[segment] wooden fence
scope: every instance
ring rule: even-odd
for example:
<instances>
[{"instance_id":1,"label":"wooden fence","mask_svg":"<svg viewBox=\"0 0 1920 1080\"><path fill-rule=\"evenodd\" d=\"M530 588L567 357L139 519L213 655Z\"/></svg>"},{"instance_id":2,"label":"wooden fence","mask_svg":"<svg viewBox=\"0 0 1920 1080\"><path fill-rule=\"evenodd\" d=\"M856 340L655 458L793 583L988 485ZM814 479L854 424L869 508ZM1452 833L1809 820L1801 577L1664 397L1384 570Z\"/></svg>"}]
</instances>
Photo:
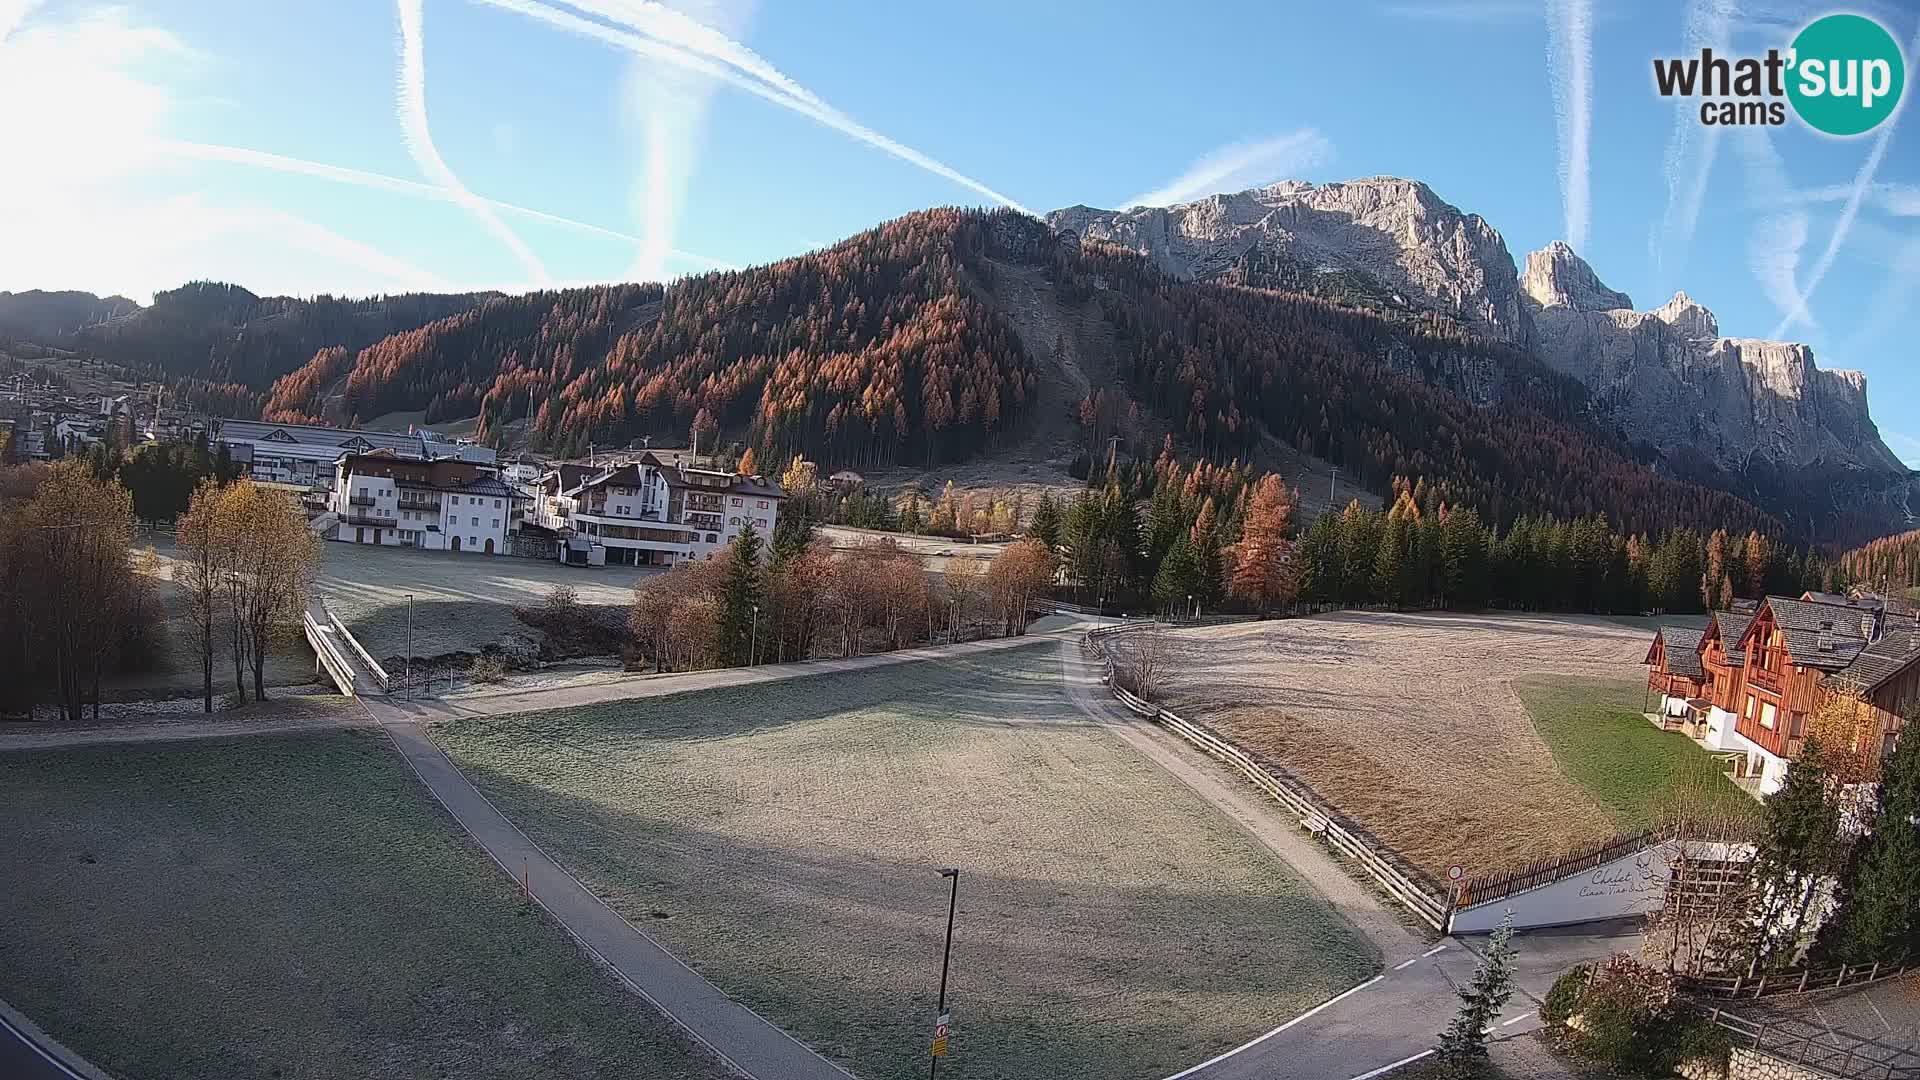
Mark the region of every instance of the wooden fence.
<instances>
[{"instance_id":1,"label":"wooden fence","mask_svg":"<svg viewBox=\"0 0 1920 1080\"><path fill-rule=\"evenodd\" d=\"M1692 976L1679 979L1680 985L1696 996L1729 999L1747 999L1824 992L1865 985L1898 977L1914 969L1914 961L1908 960L1897 964L1843 965L1820 968L1806 967L1752 975L1714 976Z\"/></svg>"},{"instance_id":2,"label":"wooden fence","mask_svg":"<svg viewBox=\"0 0 1920 1080\"><path fill-rule=\"evenodd\" d=\"M1335 811L1321 803L1272 766L1252 756L1199 723L1184 719L1129 692L1115 682L1113 665L1104 645L1105 638L1154 625L1143 622L1089 631L1082 639L1083 648L1102 661L1103 679L1112 694L1131 711L1154 720L1203 751L1228 764L1298 817L1302 826L1355 863L1386 892L1422 920L1442 933L1447 932L1450 906L1414 876L1418 872L1399 864L1396 858L1344 822Z\"/></svg>"}]
</instances>

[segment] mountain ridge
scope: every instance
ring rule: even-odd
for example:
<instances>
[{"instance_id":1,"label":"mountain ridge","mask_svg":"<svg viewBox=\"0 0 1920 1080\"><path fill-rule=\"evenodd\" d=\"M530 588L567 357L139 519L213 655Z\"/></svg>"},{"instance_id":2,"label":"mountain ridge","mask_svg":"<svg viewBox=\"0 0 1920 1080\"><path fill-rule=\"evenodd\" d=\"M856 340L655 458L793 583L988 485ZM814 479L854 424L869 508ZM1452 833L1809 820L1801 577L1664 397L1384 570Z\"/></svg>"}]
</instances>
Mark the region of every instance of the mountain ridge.
<instances>
[{"instance_id":1,"label":"mountain ridge","mask_svg":"<svg viewBox=\"0 0 1920 1080\"><path fill-rule=\"evenodd\" d=\"M1375 177L1321 185L1289 181L1169 206L1112 211L1076 206L1049 213L1047 223L1079 240L1118 244L1189 280L1300 290L1407 318L1448 318L1479 334L1521 347L1590 389L1594 422L1615 429L1672 474L1730 490L1769 506L1812 535L1832 540L1911 527L1920 508L1920 478L1884 445L1868 408L1864 373L1819 368L1809 347L1799 343L1721 337L1714 315L1683 292L1653 311L1636 312L1628 295L1612 289L1562 240L1530 254L1518 271L1501 235L1483 218L1452 206L1419 181Z\"/></svg>"}]
</instances>

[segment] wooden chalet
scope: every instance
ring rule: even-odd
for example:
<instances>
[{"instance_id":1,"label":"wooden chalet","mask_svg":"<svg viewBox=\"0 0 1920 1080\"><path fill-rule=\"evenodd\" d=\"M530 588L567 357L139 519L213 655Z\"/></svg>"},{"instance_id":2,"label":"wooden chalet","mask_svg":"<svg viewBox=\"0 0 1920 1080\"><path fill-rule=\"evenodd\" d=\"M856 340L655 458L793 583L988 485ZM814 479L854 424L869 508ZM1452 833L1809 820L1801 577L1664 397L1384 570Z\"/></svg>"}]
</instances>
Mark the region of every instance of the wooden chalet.
<instances>
[{"instance_id":1,"label":"wooden chalet","mask_svg":"<svg viewBox=\"0 0 1920 1080\"><path fill-rule=\"evenodd\" d=\"M1746 658L1742 646L1745 633L1753 618L1753 612L1733 611L1718 611L1711 614L1709 625L1699 641L1699 656L1705 679L1704 696L1708 703L1705 730L1700 740L1710 748L1723 750L1739 748L1736 733L1737 719L1744 703Z\"/></svg>"},{"instance_id":2,"label":"wooden chalet","mask_svg":"<svg viewBox=\"0 0 1920 1080\"><path fill-rule=\"evenodd\" d=\"M1690 711L1703 696L1706 679L1699 652L1703 631L1681 626L1663 626L1657 631L1644 661L1649 667L1648 688L1661 696L1661 716L1676 718L1690 718Z\"/></svg>"},{"instance_id":3,"label":"wooden chalet","mask_svg":"<svg viewBox=\"0 0 1920 1080\"><path fill-rule=\"evenodd\" d=\"M1737 641L1743 655L1744 686L1734 698L1738 706L1737 730L1762 778L1761 793L1777 790L1789 764L1803 748L1808 719L1818 710L1826 694L1851 688L1875 703L1878 725L1875 735L1876 750L1891 746L1899 731L1899 710L1913 703L1918 675L1913 643L1920 630L1897 615L1898 624L1889 628L1885 608L1875 600L1853 600L1827 594L1808 593L1799 598L1767 596Z\"/></svg>"}]
</instances>

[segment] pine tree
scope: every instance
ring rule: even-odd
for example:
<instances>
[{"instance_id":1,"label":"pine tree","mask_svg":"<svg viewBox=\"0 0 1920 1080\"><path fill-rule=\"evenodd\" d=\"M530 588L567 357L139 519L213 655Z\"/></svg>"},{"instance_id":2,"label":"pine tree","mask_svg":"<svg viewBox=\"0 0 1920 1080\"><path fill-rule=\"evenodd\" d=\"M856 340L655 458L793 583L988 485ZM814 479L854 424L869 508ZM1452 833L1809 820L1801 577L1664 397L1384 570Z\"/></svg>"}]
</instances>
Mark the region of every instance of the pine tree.
<instances>
[{"instance_id":1,"label":"pine tree","mask_svg":"<svg viewBox=\"0 0 1920 1080\"><path fill-rule=\"evenodd\" d=\"M1411 506L1404 494L1387 514L1377 549L1372 584L1372 595L1397 609L1407 603L1406 586L1410 574L1409 563L1413 523L1407 509Z\"/></svg>"},{"instance_id":2,"label":"pine tree","mask_svg":"<svg viewBox=\"0 0 1920 1080\"><path fill-rule=\"evenodd\" d=\"M1790 764L1781 788L1766 798L1762 833L1748 874L1753 905L1720 950L1720 961L1724 967L1757 971L1790 961L1799 953L1801 932L1817 894L1820 879L1833 871L1840 851L1840 810L1822 746L1816 738L1808 737L1799 758Z\"/></svg>"},{"instance_id":3,"label":"pine tree","mask_svg":"<svg viewBox=\"0 0 1920 1080\"><path fill-rule=\"evenodd\" d=\"M1836 908L1818 933L1814 953L1821 964L1873 964L1920 952L1920 821L1920 739L1906 738L1884 761L1870 835L1857 843L1836 887ZM1920 709L1906 717L1909 726L1920 720Z\"/></svg>"},{"instance_id":4,"label":"pine tree","mask_svg":"<svg viewBox=\"0 0 1920 1080\"><path fill-rule=\"evenodd\" d=\"M1188 537L1194 567L1195 595L1205 602L1214 602L1223 597L1225 588L1223 558L1224 554L1213 496L1207 496L1202 503L1201 508Z\"/></svg>"},{"instance_id":5,"label":"pine tree","mask_svg":"<svg viewBox=\"0 0 1920 1080\"><path fill-rule=\"evenodd\" d=\"M1036 504L1034 514L1028 528L1028 534L1042 543L1051 551L1057 552L1060 543L1062 522L1059 508L1051 493L1043 491Z\"/></svg>"},{"instance_id":6,"label":"pine tree","mask_svg":"<svg viewBox=\"0 0 1920 1080\"><path fill-rule=\"evenodd\" d=\"M1296 551L1301 570L1300 595L1311 601L1332 603L1341 600L1342 576L1339 558L1339 518L1330 511L1321 514L1303 535Z\"/></svg>"},{"instance_id":7,"label":"pine tree","mask_svg":"<svg viewBox=\"0 0 1920 1080\"><path fill-rule=\"evenodd\" d=\"M1469 984L1456 992L1463 1004L1441 1037L1439 1054L1449 1058L1483 1058L1487 1056L1486 1033L1514 992L1513 951L1510 945L1512 931L1510 911L1491 936L1488 949Z\"/></svg>"},{"instance_id":8,"label":"pine tree","mask_svg":"<svg viewBox=\"0 0 1920 1080\"><path fill-rule=\"evenodd\" d=\"M757 610L765 602L761 565L761 541L752 525L745 525L730 546L728 554L729 563L721 593L717 648L721 664L731 666L740 666L751 662Z\"/></svg>"},{"instance_id":9,"label":"pine tree","mask_svg":"<svg viewBox=\"0 0 1920 1080\"><path fill-rule=\"evenodd\" d=\"M1171 613L1176 617L1184 617L1188 612L1188 598L1197 591L1197 574L1192 550L1186 533L1177 533L1168 554L1161 562L1152 584L1152 594L1157 610Z\"/></svg>"},{"instance_id":10,"label":"pine tree","mask_svg":"<svg viewBox=\"0 0 1920 1080\"><path fill-rule=\"evenodd\" d=\"M1451 508L1441 528L1441 578L1444 584L1441 597L1451 608L1472 610L1484 606L1487 600L1488 544L1478 513L1470 508Z\"/></svg>"}]
</instances>

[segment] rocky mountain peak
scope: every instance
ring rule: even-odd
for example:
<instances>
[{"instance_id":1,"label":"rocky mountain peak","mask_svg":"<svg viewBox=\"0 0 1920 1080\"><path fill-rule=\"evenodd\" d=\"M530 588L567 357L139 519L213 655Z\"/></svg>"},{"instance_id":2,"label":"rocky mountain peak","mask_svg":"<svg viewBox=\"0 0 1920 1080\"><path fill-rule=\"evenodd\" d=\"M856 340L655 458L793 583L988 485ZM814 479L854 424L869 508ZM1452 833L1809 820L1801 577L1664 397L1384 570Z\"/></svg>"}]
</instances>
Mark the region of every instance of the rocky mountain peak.
<instances>
[{"instance_id":1,"label":"rocky mountain peak","mask_svg":"<svg viewBox=\"0 0 1920 1080\"><path fill-rule=\"evenodd\" d=\"M1684 291L1678 291L1669 302L1651 313L1654 317L1670 327L1682 338L1710 341L1719 337L1717 320L1711 311L1690 298Z\"/></svg>"},{"instance_id":2,"label":"rocky mountain peak","mask_svg":"<svg viewBox=\"0 0 1920 1080\"><path fill-rule=\"evenodd\" d=\"M1174 276L1323 293L1343 299L1448 313L1489 337L1519 343L1528 336L1512 259L1499 233L1479 216L1461 212L1419 181L1383 176L1323 185L1291 180L1165 207L1140 207L1119 211L1077 206L1049 213L1046 222L1057 230L1131 248Z\"/></svg>"},{"instance_id":3,"label":"rocky mountain peak","mask_svg":"<svg viewBox=\"0 0 1920 1080\"><path fill-rule=\"evenodd\" d=\"M1632 301L1627 294L1610 289L1602 283L1588 264L1565 241L1555 240L1546 248L1529 254L1520 283L1524 294L1543 307L1555 307L1578 311L1604 311L1633 308Z\"/></svg>"}]
</instances>

